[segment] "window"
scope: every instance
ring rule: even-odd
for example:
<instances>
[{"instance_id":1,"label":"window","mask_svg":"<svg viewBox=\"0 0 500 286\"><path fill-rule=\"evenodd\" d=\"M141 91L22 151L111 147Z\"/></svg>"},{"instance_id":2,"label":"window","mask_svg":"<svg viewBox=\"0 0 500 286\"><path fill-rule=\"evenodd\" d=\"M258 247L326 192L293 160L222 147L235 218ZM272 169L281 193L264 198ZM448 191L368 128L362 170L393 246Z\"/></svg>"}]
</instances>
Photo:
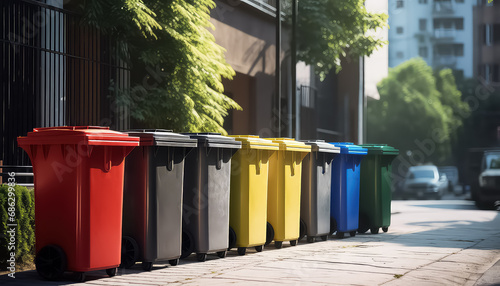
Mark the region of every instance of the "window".
<instances>
[{"instance_id":1,"label":"window","mask_svg":"<svg viewBox=\"0 0 500 286\"><path fill-rule=\"evenodd\" d=\"M426 47L419 47L419 56L423 58L427 58L428 56L428 48Z\"/></svg>"},{"instance_id":2,"label":"window","mask_svg":"<svg viewBox=\"0 0 500 286\"><path fill-rule=\"evenodd\" d=\"M427 24L426 26L427 22L426 19L419 19L419 30L422 31L426 31L427 29Z\"/></svg>"},{"instance_id":3,"label":"window","mask_svg":"<svg viewBox=\"0 0 500 286\"><path fill-rule=\"evenodd\" d=\"M396 29L396 33L399 34L403 34L403 27L397 27Z\"/></svg>"},{"instance_id":4,"label":"window","mask_svg":"<svg viewBox=\"0 0 500 286\"><path fill-rule=\"evenodd\" d=\"M417 35L419 43L425 43L425 37L422 35Z\"/></svg>"},{"instance_id":5,"label":"window","mask_svg":"<svg viewBox=\"0 0 500 286\"><path fill-rule=\"evenodd\" d=\"M464 3L464 0L456 0L456 3Z\"/></svg>"},{"instance_id":6,"label":"window","mask_svg":"<svg viewBox=\"0 0 500 286\"><path fill-rule=\"evenodd\" d=\"M455 28L458 30L463 30L464 28L464 22L463 18L457 18L459 19L455 19Z\"/></svg>"},{"instance_id":7,"label":"window","mask_svg":"<svg viewBox=\"0 0 500 286\"><path fill-rule=\"evenodd\" d=\"M404 8L404 0L397 0L396 4L396 8Z\"/></svg>"},{"instance_id":8,"label":"window","mask_svg":"<svg viewBox=\"0 0 500 286\"><path fill-rule=\"evenodd\" d=\"M398 51L396 54L396 57L400 59L402 59L404 57L404 53L402 51Z\"/></svg>"},{"instance_id":9,"label":"window","mask_svg":"<svg viewBox=\"0 0 500 286\"><path fill-rule=\"evenodd\" d=\"M419 0L419 4L427 4L427 0Z\"/></svg>"},{"instance_id":10,"label":"window","mask_svg":"<svg viewBox=\"0 0 500 286\"><path fill-rule=\"evenodd\" d=\"M463 44L455 44L454 47L454 55L457 56L464 56L464 48Z\"/></svg>"},{"instance_id":11,"label":"window","mask_svg":"<svg viewBox=\"0 0 500 286\"><path fill-rule=\"evenodd\" d=\"M492 42L493 35L492 30L492 25L487 24L485 25L484 26L484 44L488 46L492 45L493 40Z\"/></svg>"},{"instance_id":12,"label":"window","mask_svg":"<svg viewBox=\"0 0 500 286\"><path fill-rule=\"evenodd\" d=\"M500 42L500 24L494 24L492 28L492 43L495 44L499 44Z\"/></svg>"}]
</instances>

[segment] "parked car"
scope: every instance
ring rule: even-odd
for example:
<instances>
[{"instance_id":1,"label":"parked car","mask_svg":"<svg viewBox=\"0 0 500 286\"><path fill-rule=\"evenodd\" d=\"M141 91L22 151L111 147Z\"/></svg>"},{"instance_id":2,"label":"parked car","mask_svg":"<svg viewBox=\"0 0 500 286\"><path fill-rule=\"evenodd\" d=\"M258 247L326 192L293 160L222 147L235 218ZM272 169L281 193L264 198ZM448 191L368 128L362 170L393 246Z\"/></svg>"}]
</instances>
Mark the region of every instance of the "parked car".
<instances>
[{"instance_id":1,"label":"parked car","mask_svg":"<svg viewBox=\"0 0 500 286\"><path fill-rule=\"evenodd\" d=\"M491 208L495 206L500 200L500 150L496 151L485 151L483 155L481 166L481 172L479 176L479 188L474 197L475 202L478 207L483 208Z\"/></svg>"},{"instance_id":2,"label":"parked car","mask_svg":"<svg viewBox=\"0 0 500 286\"><path fill-rule=\"evenodd\" d=\"M410 167L405 179L404 188L404 198L409 199L409 198L426 199L441 199L444 193L446 192L448 184L448 180L445 173L440 175L437 167L432 165L428 165L424 166L416 166Z\"/></svg>"}]
</instances>

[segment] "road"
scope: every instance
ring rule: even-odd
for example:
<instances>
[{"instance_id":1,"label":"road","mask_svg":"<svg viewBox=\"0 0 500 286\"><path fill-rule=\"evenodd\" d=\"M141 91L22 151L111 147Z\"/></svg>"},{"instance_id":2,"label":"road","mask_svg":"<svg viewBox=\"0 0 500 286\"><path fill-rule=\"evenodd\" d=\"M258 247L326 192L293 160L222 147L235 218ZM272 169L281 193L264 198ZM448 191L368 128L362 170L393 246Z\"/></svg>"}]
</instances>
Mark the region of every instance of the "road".
<instances>
[{"instance_id":1,"label":"road","mask_svg":"<svg viewBox=\"0 0 500 286\"><path fill-rule=\"evenodd\" d=\"M16 279L0 276L0 284L5 285L164 285L224 285L229 284L244 285L479 285L500 285L500 263L496 264L500 259L500 212L477 210L472 201L462 200L443 200L439 201L393 201L392 206L392 223L388 233L381 233L377 235L360 234L342 239L331 238L324 242L306 243L305 239L293 248L286 242L281 250L274 249L272 244L260 253L248 249L246 256L240 256L232 250L224 260L212 254L205 263L197 262L193 255L174 267L155 263L154 271L144 273L139 265L127 270L120 269L117 277L107 278L103 270L87 273L87 280L85 284L75 283L70 272L66 276L67 281L49 282L40 280L35 271L17 273Z\"/></svg>"}]
</instances>

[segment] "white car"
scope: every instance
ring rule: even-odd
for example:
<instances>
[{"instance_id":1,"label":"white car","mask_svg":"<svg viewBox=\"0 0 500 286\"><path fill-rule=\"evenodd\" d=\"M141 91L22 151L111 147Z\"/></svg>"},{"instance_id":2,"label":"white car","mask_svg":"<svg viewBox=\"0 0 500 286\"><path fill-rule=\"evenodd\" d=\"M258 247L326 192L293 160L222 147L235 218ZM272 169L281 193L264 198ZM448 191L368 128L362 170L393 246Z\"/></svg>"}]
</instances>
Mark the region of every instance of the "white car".
<instances>
[{"instance_id":1,"label":"white car","mask_svg":"<svg viewBox=\"0 0 500 286\"><path fill-rule=\"evenodd\" d=\"M481 168L481 172L479 178L479 184L480 188L476 193L474 197L477 206L481 208L491 208L496 205L500 202L500 151L486 151L483 156Z\"/></svg>"},{"instance_id":2,"label":"white car","mask_svg":"<svg viewBox=\"0 0 500 286\"><path fill-rule=\"evenodd\" d=\"M427 165L423 166L416 166L410 167L405 179L404 186L404 198L409 199L409 198L426 199L441 199L443 194L446 192L448 185L448 179L444 173L440 175L437 167L432 165Z\"/></svg>"}]
</instances>

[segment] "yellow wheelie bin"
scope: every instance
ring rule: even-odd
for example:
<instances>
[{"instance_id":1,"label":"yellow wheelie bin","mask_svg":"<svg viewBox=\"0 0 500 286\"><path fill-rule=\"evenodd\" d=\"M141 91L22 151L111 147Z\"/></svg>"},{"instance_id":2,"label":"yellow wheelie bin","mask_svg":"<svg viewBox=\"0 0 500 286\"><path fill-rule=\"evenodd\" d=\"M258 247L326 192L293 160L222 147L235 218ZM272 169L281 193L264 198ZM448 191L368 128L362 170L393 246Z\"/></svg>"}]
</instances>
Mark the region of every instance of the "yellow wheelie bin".
<instances>
[{"instance_id":1,"label":"yellow wheelie bin","mask_svg":"<svg viewBox=\"0 0 500 286\"><path fill-rule=\"evenodd\" d=\"M230 189L229 248L237 247L239 255L245 255L247 247L255 247L257 252L261 252L266 241L267 203L268 181L268 167L270 158L276 155L279 145L269 140L262 139L257 136L243 135L229 136L242 143L242 149L238 150L233 157L231 163L231 178Z\"/></svg>"},{"instance_id":2,"label":"yellow wheelie bin","mask_svg":"<svg viewBox=\"0 0 500 286\"><path fill-rule=\"evenodd\" d=\"M311 146L305 144L289 138L271 138L272 141L279 144L279 151L277 151L277 156L273 156L270 160L269 167L268 194L268 201L267 212L268 220L266 246L274 239L276 248L282 248L282 241L290 241L290 245L295 246L300 235L300 207L302 161L309 152L311 152Z\"/></svg>"}]
</instances>

